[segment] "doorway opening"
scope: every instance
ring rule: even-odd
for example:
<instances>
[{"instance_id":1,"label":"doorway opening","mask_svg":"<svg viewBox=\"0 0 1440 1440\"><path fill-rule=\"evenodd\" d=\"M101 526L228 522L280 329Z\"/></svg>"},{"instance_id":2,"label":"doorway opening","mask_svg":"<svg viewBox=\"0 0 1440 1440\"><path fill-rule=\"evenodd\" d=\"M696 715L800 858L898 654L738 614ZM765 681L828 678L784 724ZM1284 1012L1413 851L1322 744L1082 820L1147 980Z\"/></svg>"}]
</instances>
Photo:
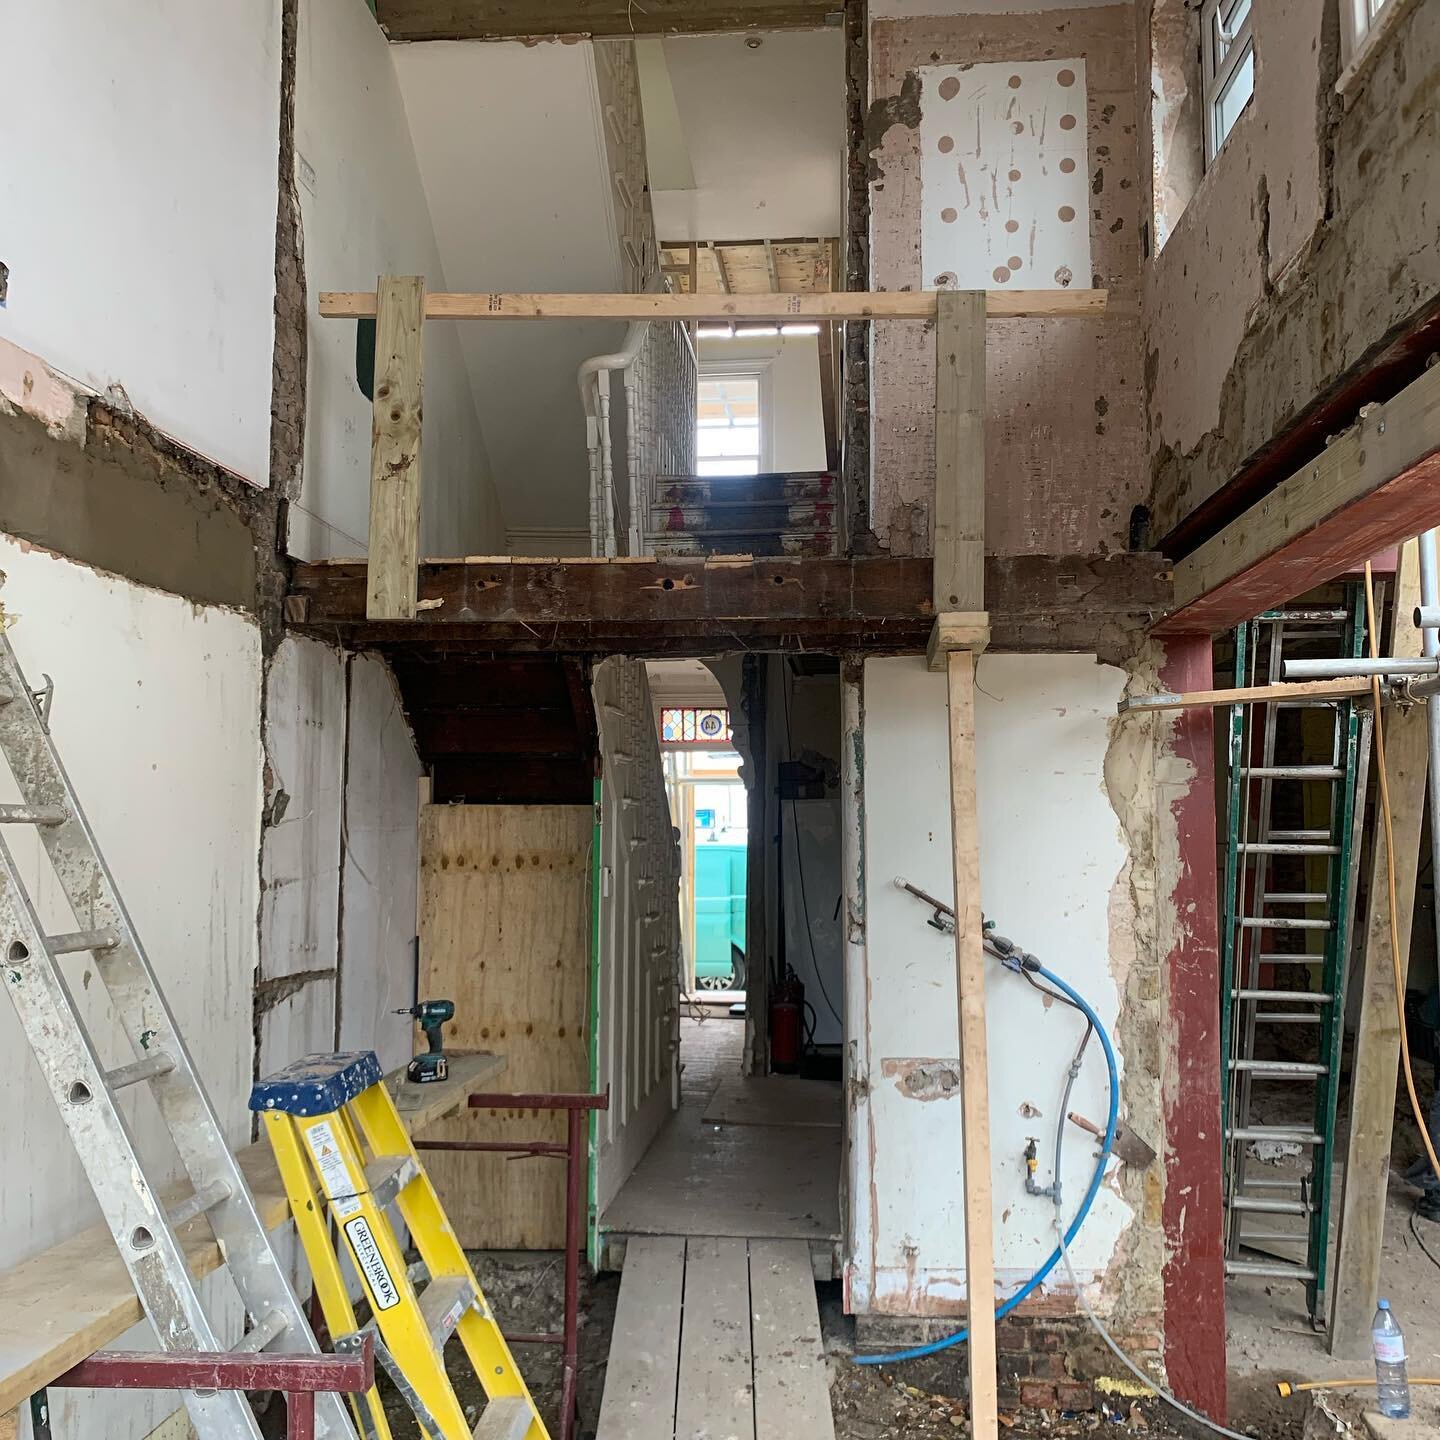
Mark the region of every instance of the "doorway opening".
<instances>
[{"instance_id":1,"label":"doorway opening","mask_svg":"<svg viewBox=\"0 0 1440 1440\"><path fill-rule=\"evenodd\" d=\"M679 895L682 940L676 1086L671 1110L601 1215L601 1230L612 1244L634 1235L722 1236L806 1241L822 1273L831 1274L840 1238L843 1126L840 1059L844 1036L842 909L841 675L834 657L752 655L646 664L680 864Z\"/></svg>"}]
</instances>

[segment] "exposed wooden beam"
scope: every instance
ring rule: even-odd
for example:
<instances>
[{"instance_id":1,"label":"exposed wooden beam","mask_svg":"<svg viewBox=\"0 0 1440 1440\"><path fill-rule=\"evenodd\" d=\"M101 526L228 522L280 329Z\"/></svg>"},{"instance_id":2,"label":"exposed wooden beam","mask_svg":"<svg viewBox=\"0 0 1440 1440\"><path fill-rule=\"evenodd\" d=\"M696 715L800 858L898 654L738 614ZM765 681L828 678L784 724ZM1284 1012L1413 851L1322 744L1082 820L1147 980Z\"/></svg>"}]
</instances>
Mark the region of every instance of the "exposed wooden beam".
<instances>
[{"instance_id":1,"label":"exposed wooden beam","mask_svg":"<svg viewBox=\"0 0 1440 1440\"><path fill-rule=\"evenodd\" d=\"M1243 703L1269 703L1299 699L1356 698L1370 694L1372 688L1369 679L1339 678L1296 682L1278 682L1254 686L1206 689L1180 693L1164 693L1132 697L1117 706L1119 714L1217 707Z\"/></svg>"},{"instance_id":2,"label":"exposed wooden beam","mask_svg":"<svg viewBox=\"0 0 1440 1440\"><path fill-rule=\"evenodd\" d=\"M1175 610L1158 629L1162 633L1218 633L1309 590L1433 524L1440 509L1440 366L1434 366L1385 404L1375 406L1312 462L1296 472L1175 567Z\"/></svg>"},{"instance_id":3,"label":"exposed wooden beam","mask_svg":"<svg viewBox=\"0 0 1440 1440\"><path fill-rule=\"evenodd\" d=\"M425 306L425 277L385 277L377 281L378 313L376 334L369 534L370 571L367 616L371 619L404 619L415 615L420 505L422 405L422 341Z\"/></svg>"},{"instance_id":4,"label":"exposed wooden beam","mask_svg":"<svg viewBox=\"0 0 1440 1440\"><path fill-rule=\"evenodd\" d=\"M706 247L710 254L716 273L718 283L721 293L728 295L732 293L732 287L721 248L713 241L706 241Z\"/></svg>"},{"instance_id":5,"label":"exposed wooden beam","mask_svg":"<svg viewBox=\"0 0 1440 1440\"><path fill-rule=\"evenodd\" d=\"M1356 1358L1368 1352L1370 1325L1378 1294L1401 1041L1396 1008L1395 970L1389 925L1387 842L1377 793L1366 919L1359 971L1360 1001L1351 1076L1350 1122L1333 1283L1328 1347L1333 1355ZM1427 781L1427 718L1424 705L1404 710L1389 708L1383 718L1391 819L1395 840L1398 948L1401 976L1407 974ZM1412 609L1419 603L1418 546L1413 540L1402 548L1395 581L1394 636L1388 653L1404 658L1422 654L1422 633L1409 622Z\"/></svg>"},{"instance_id":6,"label":"exposed wooden beam","mask_svg":"<svg viewBox=\"0 0 1440 1440\"><path fill-rule=\"evenodd\" d=\"M426 295L425 314L427 319L574 319L748 321L776 323L810 319L882 319L928 321L936 318L938 291L850 292L814 293L703 295L570 293L480 293L434 292ZM1094 318L1104 313L1108 296L1105 290L996 290L985 292L987 319L1039 317ZM370 318L377 312L374 292L320 292L319 311L324 318Z\"/></svg>"},{"instance_id":7,"label":"exposed wooden beam","mask_svg":"<svg viewBox=\"0 0 1440 1440\"><path fill-rule=\"evenodd\" d=\"M791 0L791 4L768 0L646 0L643 6L628 0L569 0L559 4L546 0L377 0L376 15L391 41L528 38L562 35L635 36L819 27L829 24L841 8L836 0Z\"/></svg>"},{"instance_id":8,"label":"exposed wooden beam","mask_svg":"<svg viewBox=\"0 0 1440 1440\"><path fill-rule=\"evenodd\" d=\"M835 364L834 322L820 321L817 345L822 422L827 468L833 471L838 467L840 457L838 429L837 392Z\"/></svg>"},{"instance_id":9,"label":"exposed wooden beam","mask_svg":"<svg viewBox=\"0 0 1440 1440\"><path fill-rule=\"evenodd\" d=\"M929 557L813 558L587 559L525 560L479 557L421 562L419 577L420 608L412 621L369 621L366 617L366 566L363 561L295 565L285 608L287 621L298 630L355 645L417 654L531 652L702 655L741 650L923 653L934 622ZM1169 582L1163 559L1140 553L1103 558L1054 556L988 557L985 586L993 649L1016 651L1092 651L1118 629L1145 627L1166 608Z\"/></svg>"}]
</instances>

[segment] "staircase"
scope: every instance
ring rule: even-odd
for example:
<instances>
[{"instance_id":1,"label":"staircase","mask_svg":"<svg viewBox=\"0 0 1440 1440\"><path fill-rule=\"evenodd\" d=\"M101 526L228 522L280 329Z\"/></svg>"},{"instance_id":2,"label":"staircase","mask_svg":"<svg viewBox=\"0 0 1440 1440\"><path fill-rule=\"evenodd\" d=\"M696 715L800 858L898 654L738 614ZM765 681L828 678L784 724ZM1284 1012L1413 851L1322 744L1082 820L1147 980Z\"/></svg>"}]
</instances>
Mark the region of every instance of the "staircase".
<instances>
[{"instance_id":1,"label":"staircase","mask_svg":"<svg viewBox=\"0 0 1440 1440\"><path fill-rule=\"evenodd\" d=\"M656 556L747 554L762 556L834 556L837 552L836 506L837 478L826 471L717 477L659 476L650 506L648 529Z\"/></svg>"}]
</instances>

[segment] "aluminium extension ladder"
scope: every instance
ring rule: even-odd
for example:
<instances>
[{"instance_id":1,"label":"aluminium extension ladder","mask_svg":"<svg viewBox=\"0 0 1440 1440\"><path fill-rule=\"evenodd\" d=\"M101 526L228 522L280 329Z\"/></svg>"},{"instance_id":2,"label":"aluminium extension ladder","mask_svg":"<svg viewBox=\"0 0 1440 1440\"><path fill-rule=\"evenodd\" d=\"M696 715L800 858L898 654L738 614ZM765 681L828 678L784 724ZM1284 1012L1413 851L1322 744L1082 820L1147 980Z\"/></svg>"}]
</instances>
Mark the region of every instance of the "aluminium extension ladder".
<instances>
[{"instance_id":1,"label":"aluminium extension ladder","mask_svg":"<svg viewBox=\"0 0 1440 1440\"><path fill-rule=\"evenodd\" d=\"M1353 699L1310 699L1236 705L1230 710L1228 815L1222 941L1222 1019L1226 1274L1288 1280L1304 1284L1311 1323L1323 1326L1343 1017L1372 715ZM1365 606L1363 585L1349 584L1342 603L1267 611L1235 632L1235 684L1241 686L1283 680L1284 660L1301 656L1354 657L1362 652Z\"/></svg>"},{"instance_id":2,"label":"aluminium extension ladder","mask_svg":"<svg viewBox=\"0 0 1440 1440\"><path fill-rule=\"evenodd\" d=\"M263 1116L327 1323L333 1334L353 1335L359 1329L331 1231L341 1231L379 1333L376 1351L430 1440L546 1440L548 1434L464 1252L386 1087L373 1051L308 1056L254 1085L249 1106ZM473 1430L447 1371L445 1349L451 1337L458 1338L488 1402ZM422 1290L415 1288L388 1210L398 1210L429 1279ZM364 1398L369 1410L367 1432L388 1440L391 1432L374 1389Z\"/></svg>"},{"instance_id":3,"label":"aluminium extension ladder","mask_svg":"<svg viewBox=\"0 0 1440 1440\"><path fill-rule=\"evenodd\" d=\"M177 1231L202 1214L209 1223L252 1326L236 1352L319 1353L319 1347L268 1239L242 1175L48 732L49 689L42 700L28 686L8 640L0 631L0 746L24 803L0 806L0 940L4 950L5 985L160 1345L173 1353L223 1350L189 1272ZM191 1195L169 1205L148 1174L117 1096L132 1084L148 1087L191 1182ZM101 1059L75 1005L60 962L72 953L90 956L133 1050L133 1059L112 1068ZM2 829L5 825L36 829L80 927L75 933L46 935ZM243 1392L185 1392L184 1400L202 1440L261 1440L255 1418ZM353 1440L354 1430L337 1394L317 1395L317 1434L324 1440Z\"/></svg>"}]
</instances>

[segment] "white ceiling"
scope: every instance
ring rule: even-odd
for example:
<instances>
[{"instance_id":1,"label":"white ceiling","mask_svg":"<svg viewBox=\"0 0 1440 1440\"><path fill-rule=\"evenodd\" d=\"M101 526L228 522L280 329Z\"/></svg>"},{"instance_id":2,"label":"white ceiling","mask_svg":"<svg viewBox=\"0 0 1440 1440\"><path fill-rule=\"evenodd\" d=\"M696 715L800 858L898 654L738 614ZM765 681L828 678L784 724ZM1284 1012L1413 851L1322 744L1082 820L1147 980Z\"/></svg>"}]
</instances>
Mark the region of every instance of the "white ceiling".
<instances>
[{"instance_id":1,"label":"white ceiling","mask_svg":"<svg viewBox=\"0 0 1440 1440\"><path fill-rule=\"evenodd\" d=\"M430 42L391 47L448 288L469 291L619 291L622 272L600 124L592 45L586 43ZM471 321L457 323L507 527L584 529L588 524L588 476L584 420L575 374L582 359L618 348L626 327L608 322Z\"/></svg>"},{"instance_id":2,"label":"white ceiling","mask_svg":"<svg viewBox=\"0 0 1440 1440\"><path fill-rule=\"evenodd\" d=\"M845 82L843 34L837 26L818 30L736 35L666 37L662 47L696 187L651 192L659 239L742 240L839 235L841 228ZM650 137L652 117L647 116L647 145L669 154L674 137ZM747 37L761 41L757 48L747 46Z\"/></svg>"}]
</instances>

